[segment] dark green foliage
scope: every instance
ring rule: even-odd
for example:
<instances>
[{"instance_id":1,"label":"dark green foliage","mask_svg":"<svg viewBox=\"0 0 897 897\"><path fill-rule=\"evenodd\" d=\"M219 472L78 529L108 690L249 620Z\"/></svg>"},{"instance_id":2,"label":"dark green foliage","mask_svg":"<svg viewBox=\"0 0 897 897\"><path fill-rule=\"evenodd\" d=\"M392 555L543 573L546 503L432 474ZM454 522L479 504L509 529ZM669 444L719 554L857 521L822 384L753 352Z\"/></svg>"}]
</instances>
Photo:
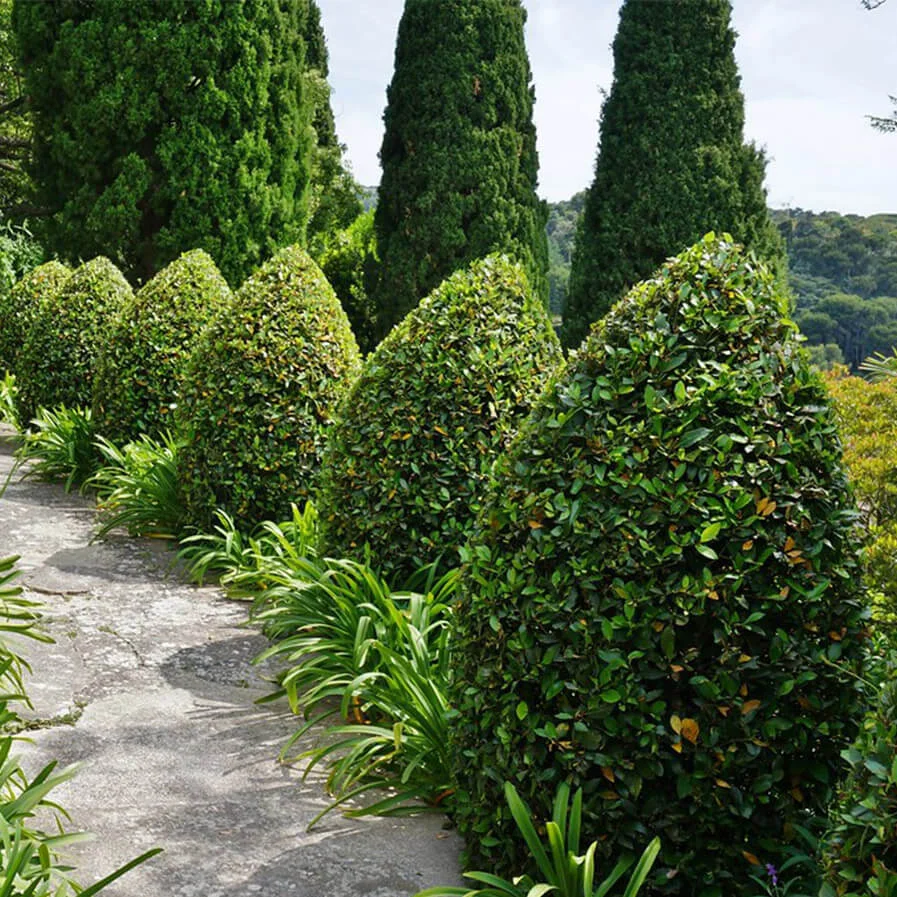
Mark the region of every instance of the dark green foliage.
<instances>
[{"instance_id":1,"label":"dark green foliage","mask_svg":"<svg viewBox=\"0 0 897 897\"><path fill-rule=\"evenodd\" d=\"M378 329L381 337L451 273L494 251L506 252L524 264L538 296L547 300L547 247L544 230L547 211L536 195L538 171L530 69L524 41L525 12L518 0L407 0L399 28L394 77L388 91L384 139L380 154L383 170L375 221L381 265L373 294L378 312Z\"/></svg>"},{"instance_id":2,"label":"dark green foliage","mask_svg":"<svg viewBox=\"0 0 897 897\"><path fill-rule=\"evenodd\" d=\"M360 195L361 189L349 173L343 158L345 148L338 141L330 99L328 52L319 9L315 0L309 0L308 18L305 31L306 51L306 83L310 99L314 107L313 127L316 135L316 143L312 157L309 205L308 239L313 253L318 261L320 251L335 233L348 227L363 211Z\"/></svg>"},{"instance_id":3,"label":"dark green foliage","mask_svg":"<svg viewBox=\"0 0 897 897\"><path fill-rule=\"evenodd\" d=\"M16 361L42 301L59 291L72 273L69 269L57 262L52 261L36 268L26 275L8 292L0 291L0 370L16 371Z\"/></svg>"},{"instance_id":4,"label":"dark green foliage","mask_svg":"<svg viewBox=\"0 0 897 897\"><path fill-rule=\"evenodd\" d=\"M326 279L312 260L298 246L284 249L243 284L232 302L204 330L187 365L176 421L186 441L177 461L186 507L186 523L208 533L213 528L216 508L225 509L245 532L263 520L288 519L292 503L301 503L313 492L324 443L332 424L334 410L360 367L358 350L347 319Z\"/></svg>"},{"instance_id":5,"label":"dark green foliage","mask_svg":"<svg viewBox=\"0 0 897 897\"><path fill-rule=\"evenodd\" d=\"M318 500L325 550L335 556L364 557L364 545L370 546L372 558L390 581L400 583L422 566L440 559L442 567L453 568L472 528L495 457L505 449L561 359L559 346L541 303L533 296L522 268L501 257L489 257L450 277L408 316L368 358L360 378L347 397L327 448Z\"/></svg>"},{"instance_id":6,"label":"dark green foliage","mask_svg":"<svg viewBox=\"0 0 897 897\"><path fill-rule=\"evenodd\" d=\"M519 868L520 851L501 803L501 782L509 780L547 816L549 795L561 779L585 788L585 826L609 858L658 834L663 845L659 879L649 893L702 897L744 895L749 871L742 849L777 862L786 823L823 806L859 713L859 695L849 673L859 667L863 629L855 519L826 391L806 360L768 270L712 234L677 258L615 306L541 401L508 456L497 462L492 499L469 549L456 618L454 706L458 765L457 822L473 857L505 869Z\"/></svg>"},{"instance_id":7,"label":"dark green foliage","mask_svg":"<svg viewBox=\"0 0 897 897\"><path fill-rule=\"evenodd\" d=\"M232 297L229 287L208 255L201 250L194 250L182 256L158 274L127 302L113 320L97 359L93 389L93 414L96 431L114 443L126 443L145 433L156 438L172 425L172 411L178 401L180 377L201 329Z\"/></svg>"},{"instance_id":8,"label":"dark green foliage","mask_svg":"<svg viewBox=\"0 0 897 897\"><path fill-rule=\"evenodd\" d=\"M376 347L375 326L375 309L365 287L365 272L377 263L376 242L373 224L374 214L372 210L358 217L348 228L332 237L318 260L321 268L338 297L348 317L362 353L367 354Z\"/></svg>"},{"instance_id":9,"label":"dark green foliage","mask_svg":"<svg viewBox=\"0 0 897 897\"><path fill-rule=\"evenodd\" d=\"M304 91L304 30L309 0L255 0L248 2L161 0L62 0L50 3L15 0L12 19L24 61L34 129L33 174L41 201L53 214L46 227L47 247L70 259L115 251L114 260L136 280L145 280L186 250L200 247L209 252L230 282L238 283L276 248L303 236L306 218L304 195L308 178L311 110Z\"/></svg>"},{"instance_id":10,"label":"dark green foliage","mask_svg":"<svg viewBox=\"0 0 897 897\"><path fill-rule=\"evenodd\" d=\"M586 191L574 195L570 200L548 204L549 214L546 230L549 254L549 308L553 314L562 314L566 304L568 283L576 230L585 203Z\"/></svg>"},{"instance_id":11,"label":"dark green foliage","mask_svg":"<svg viewBox=\"0 0 897 897\"><path fill-rule=\"evenodd\" d=\"M26 274L43 262L46 257L42 247L36 240L27 225L17 225L3 219L2 213L0 213L0 295L5 294Z\"/></svg>"},{"instance_id":12,"label":"dark green foliage","mask_svg":"<svg viewBox=\"0 0 897 897\"><path fill-rule=\"evenodd\" d=\"M844 216L831 212L816 214L796 209L772 212L773 219L784 239L789 259L789 281L796 298L795 320L812 345L838 344L847 364L855 368L869 355L876 352L889 353L897 341L897 215Z\"/></svg>"},{"instance_id":13,"label":"dark green foliage","mask_svg":"<svg viewBox=\"0 0 897 897\"><path fill-rule=\"evenodd\" d=\"M30 184L24 168L29 155L30 141L30 117L26 98L23 92L23 78L17 59L15 40L11 25L12 0L0 0L0 208L4 215L22 215L22 207L30 192Z\"/></svg>"},{"instance_id":14,"label":"dark green foliage","mask_svg":"<svg viewBox=\"0 0 897 897\"><path fill-rule=\"evenodd\" d=\"M824 297L811 310L797 309L794 320L812 345L836 344L840 349L845 362L855 370L869 355L876 353L889 353L897 344L897 297L880 297L872 299L863 299L859 296L836 293Z\"/></svg>"},{"instance_id":15,"label":"dark green foliage","mask_svg":"<svg viewBox=\"0 0 897 897\"><path fill-rule=\"evenodd\" d=\"M872 707L863 720L857 741L843 754L849 765L849 773L830 812L831 828L826 839L824 862L828 879L841 895L845 890L865 894L872 878L890 873L892 888L897 888L897 660L891 646L882 639L871 672L878 684L872 696ZM895 893L875 890L869 886L868 894Z\"/></svg>"},{"instance_id":16,"label":"dark green foliage","mask_svg":"<svg viewBox=\"0 0 897 897\"><path fill-rule=\"evenodd\" d=\"M99 257L80 266L57 290L46 295L39 306L16 363L20 420L24 423L32 419L38 407L54 408L59 405L74 407L90 406L96 357L105 342L111 321L133 294L120 271L107 258Z\"/></svg>"},{"instance_id":17,"label":"dark green foliage","mask_svg":"<svg viewBox=\"0 0 897 897\"><path fill-rule=\"evenodd\" d=\"M735 36L730 24L730 0L671 0L659 4L628 0L621 9L619 28L614 43L614 83L602 110L600 146L595 173L577 235L562 335L565 346L574 347L586 336L590 324L604 315L629 287L650 275L665 259L692 244L710 229L725 231L783 269L780 243L768 217L764 186L765 161L760 151L744 142L744 103L734 53Z\"/></svg>"}]
</instances>

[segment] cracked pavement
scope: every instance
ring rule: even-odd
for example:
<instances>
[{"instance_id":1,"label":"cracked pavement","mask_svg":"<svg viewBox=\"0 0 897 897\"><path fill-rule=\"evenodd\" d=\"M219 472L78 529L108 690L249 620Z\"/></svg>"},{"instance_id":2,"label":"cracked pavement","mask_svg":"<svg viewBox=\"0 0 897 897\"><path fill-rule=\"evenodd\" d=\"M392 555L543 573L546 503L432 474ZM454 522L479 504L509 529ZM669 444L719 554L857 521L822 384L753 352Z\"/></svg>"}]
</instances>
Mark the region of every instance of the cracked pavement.
<instances>
[{"instance_id":1,"label":"cracked pavement","mask_svg":"<svg viewBox=\"0 0 897 897\"><path fill-rule=\"evenodd\" d=\"M21 643L20 649L33 668L27 687L34 706L26 714L29 740L16 749L31 774L52 760L83 764L76 778L52 793L72 817L68 830L91 830L95 839L68 849L81 883L90 884L145 850L159 846L166 851L103 891L111 897L323 897L410 897L420 889L440 884L459 885L460 838L436 814L407 819L345 819L334 811L309 834L305 826L328 803L320 773L303 780L300 771L276 763L277 753L298 723L284 706L253 703L271 689L251 660L267 643L245 625L245 606L225 600L217 589L186 585L172 569L173 556L163 543L115 537L90 545L94 516L89 498L65 494L61 486L14 479L0 502L0 556L19 554L20 583L30 598L44 605L44 628L55 640L55 644ZM0 486L13 466L11 432L0 427Z\"/></svg>"}]
</instances>

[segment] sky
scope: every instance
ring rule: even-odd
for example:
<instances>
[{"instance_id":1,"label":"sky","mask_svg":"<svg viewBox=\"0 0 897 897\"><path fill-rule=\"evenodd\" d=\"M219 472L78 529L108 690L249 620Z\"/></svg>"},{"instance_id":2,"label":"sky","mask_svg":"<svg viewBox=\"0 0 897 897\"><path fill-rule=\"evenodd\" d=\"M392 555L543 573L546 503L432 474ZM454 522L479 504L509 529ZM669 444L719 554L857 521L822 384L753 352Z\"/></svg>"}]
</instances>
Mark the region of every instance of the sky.
<instances>
[{"instance_id":1,"label":"sky","mask_svg":"<svg viewBox=\"0 0 897 897\"><path fill-rule=\"evenodd\" d=\"M736 50L746 104L746 138L765 148L769 160L767 183L770 206L866 215L897 211L897 134L884 134L872 129L866 116L890 114L889 95L897 95L897 0L889 0L876 10L866 11L859 0L733 0L733 24L739 35ZM609 90L614 79L611 47L618 20L620 0L523 0L528 12L527 40L536 94L535 116L540 157L540 194L550 201L564 200L591 184L596 153L602 90ZM340 140L346 144L354 175L361 184L374 185L380 181L378 154L382 137L382 116L392 72L396 33L404 0L318 0L329 46L332 101Z\"/></svg>"}]
</instances>

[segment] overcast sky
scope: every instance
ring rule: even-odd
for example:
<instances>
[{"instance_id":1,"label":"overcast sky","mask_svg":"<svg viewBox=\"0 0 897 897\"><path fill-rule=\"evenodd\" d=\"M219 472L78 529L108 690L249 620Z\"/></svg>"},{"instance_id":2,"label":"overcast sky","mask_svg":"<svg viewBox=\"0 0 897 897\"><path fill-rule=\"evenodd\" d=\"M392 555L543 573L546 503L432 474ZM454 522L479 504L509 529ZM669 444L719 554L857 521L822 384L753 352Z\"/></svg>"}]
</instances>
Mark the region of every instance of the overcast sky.
<instances>
[{"instance_id":1,"label":"overcast sky","mask_svg":"<svg viewBox=\"0 0 897 897\"><path fill-rule=\"evenodd\" d=\"M890 0L874 12L864 10L859 0L734 0L734 23L739 36L736 48L746 102L746 137L765 147L770 160L767 181L771 206L859 213L897 212L897 135L874 132L865 115L890 113L889 94L897 94L897 0ZM540 193L549 200L565 199L589 185L593 173L602 90L612 86L611 46L618 19L620 0L523 0L529 14L527 39L536 92L536 117L540 157ZM346 143L355 176L362 184L375 185L381 178L378 159L386 88L392 75L394 45L404 0L318 0L329 45L333 108L341 141Z\"/></svg>"}]
</instances>

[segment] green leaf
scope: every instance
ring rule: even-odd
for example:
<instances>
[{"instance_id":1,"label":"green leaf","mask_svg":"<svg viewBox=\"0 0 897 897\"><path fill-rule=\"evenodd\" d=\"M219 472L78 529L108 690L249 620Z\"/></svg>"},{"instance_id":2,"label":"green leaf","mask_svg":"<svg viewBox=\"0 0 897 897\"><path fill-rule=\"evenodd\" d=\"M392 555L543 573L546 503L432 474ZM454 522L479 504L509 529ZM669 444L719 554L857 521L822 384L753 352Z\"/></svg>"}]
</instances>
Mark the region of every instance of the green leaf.
<instances>
[{"instance_id":1,"label":"green leaf","mask_svg":"<svg viewBox=\"0 0 897 897\"><path fill-rule=\"evenodd\" d=\"M718 522L710 524L704 528L700 538L701 543L706 543L715 539L719 534L722 524Z\"/></svg>"}]
</instances>

